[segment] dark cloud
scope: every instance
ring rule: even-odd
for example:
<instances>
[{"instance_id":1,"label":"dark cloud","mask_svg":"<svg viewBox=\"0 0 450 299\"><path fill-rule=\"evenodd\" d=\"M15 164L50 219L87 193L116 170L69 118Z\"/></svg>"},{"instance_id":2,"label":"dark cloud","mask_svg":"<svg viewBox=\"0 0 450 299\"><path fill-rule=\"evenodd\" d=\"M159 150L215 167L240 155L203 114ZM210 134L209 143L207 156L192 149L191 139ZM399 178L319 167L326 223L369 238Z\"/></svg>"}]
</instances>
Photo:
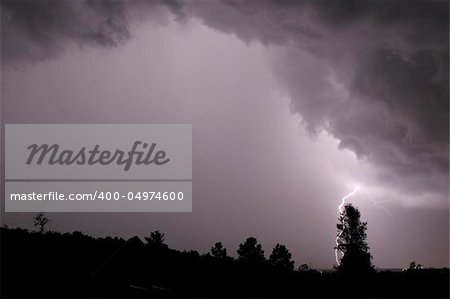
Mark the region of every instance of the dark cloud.
<instances>
[{"instance_id":1,"label":"dark cloud","mask_svg":"<svg viewBox=\"0 0 450 299\"><path fill-rule=\"evenodd\" d=\"M448 110L448 83L449 79L448 58L448 1L280 1L119 1L3 0L2 5L2 61L9 63L42 60L57 56L70 44L106 47L117 46L130 38L132 22L143 19L163 21L166 12L170 10L178 20L191 17L199 19L207 26L224 33L233 34L247 42L256 41L277 48L273 68L279 83L290 94L292 111L301 115L303 123L312 134L325 129L340 141L340 148L346 148L379 168L381 179L413 192L428 192L440 194L446 201L448 194Z\"/></svg>"},{"instance_id":2,"label":"dark cloud","mask_svg":"<svg viewBox=\"0 0 450 299\"><path fill-rule=\"evenodd\" d=\"M87 46L107 48L114 47L123 43L130 38L132 25L138 21L149 20L160 23L165 21L166 14L165 6L174 12L177 7L175 2L149 1L142 0L126 1L104 0L99 1L88 0L1 0L1 51L2 62L8 65L15 64L21 64L40 61L56 57L69 47L74 45L82 47Z\"/></svg>"},{"instance_id":3,"label":"dark cloud","mask_svg":"<svg viewBox=\"0 0 450 299\"><path fill-rule=\"evenodd\" d=\"M448 113L449 109L448 98L448 1L219 1L214 3L197 2L191 3L186 10L212 28L227 33L231 33L248 42L254 40L264 44L282 46L282 55L275 60L274 69L280 83L291 96L292 111L301 115L303 123L313 134L325 129L340 141L340 148L350 149L360 158L371 162L380 169L380 178L411 192L428 192L440 194L446 202L448 194Z\"/></svg>"}]
</instances>

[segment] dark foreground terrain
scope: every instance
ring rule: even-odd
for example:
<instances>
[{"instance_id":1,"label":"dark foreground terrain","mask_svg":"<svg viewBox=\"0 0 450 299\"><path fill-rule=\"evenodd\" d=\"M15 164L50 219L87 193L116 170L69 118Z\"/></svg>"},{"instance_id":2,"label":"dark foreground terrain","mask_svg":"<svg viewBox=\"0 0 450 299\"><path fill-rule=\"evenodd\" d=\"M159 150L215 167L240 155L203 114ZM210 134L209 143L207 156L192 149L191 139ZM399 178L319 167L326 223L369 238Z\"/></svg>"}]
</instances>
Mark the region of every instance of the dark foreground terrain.
<instances>
[{"instance_id":1,"label":"dark foreground terrain","mask_svg":"<svg viewBox=\"0 0 450 299\"><path fill-rule=\"evenodd\" d=\"M257 264L244 263L227 257L219 259L208 255L200 255L195 251L180 251L169 249L166 245L160 246L146 244L136 237L127 241L117 238L94 238L78 232L61 234L54 232L41 233L18 229L1 228L1 298L8 297L428 297L439 297L444 298L449 296L449 269L437 269L411 270L400 272L381 272L360 276L346 276L337 272L323 273L314 270L296 271L286 271L263 263Z\"/></svg>"}]
</instances>

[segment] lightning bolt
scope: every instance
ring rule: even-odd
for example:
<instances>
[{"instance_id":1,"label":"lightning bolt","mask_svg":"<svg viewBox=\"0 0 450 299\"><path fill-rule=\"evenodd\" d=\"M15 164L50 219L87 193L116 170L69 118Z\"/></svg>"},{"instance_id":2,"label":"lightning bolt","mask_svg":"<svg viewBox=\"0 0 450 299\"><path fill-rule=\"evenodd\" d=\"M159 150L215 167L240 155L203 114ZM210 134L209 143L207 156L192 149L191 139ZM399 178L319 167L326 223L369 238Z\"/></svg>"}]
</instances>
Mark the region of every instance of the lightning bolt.
<instances>
[{"instance_id":1,"label":"lightning bolt","mask_svg":"<svg viewBox=\"0 0 450 299\"><path fill-rule=\"evenodd\" d=\"M393 216L391 212L385 207L381 204L388 202L387 200L379 201L376 200L371 197L367 191L368 190L364 190L364 193L366 193L367 197L375 207L380 209L384 211L387 215L388 214L393 222L395 221ZM348 194L342 198L341 203L338 207L339 214L342 214L344 206L346 202L346 200L355 195L361 189L357 186L356 186L353 191ZM340 265L339 254L338 250L336 248L335 250L335 258L338 265ZM339 239L342 234L342 230L336 238L336 247L339 245Z\"/></svg>"},{"instance_id":2,"label":"lightning bolt","mask_svg":"<svg viewBox=\"0 0 450 299\"><path fill-rule=\"evenodd\" d=\"M384 206L382 205L389 202L389 200L377 200L373 199L367 191L363 189L365 194L367 195L367 197L375 207L381 210L387 214L390 218L392 222L396 222L395 221L393 214Z\"/></svg>"},{"instance_id":3,"label":"lightning bolt","mask_svg":"<svg viewBox=\"0 0 450 299\"><path fill-rule=\"evenodd\" d=\"M360 187L355 187L354 190L342 198L341 203L338 207L339 214L342 214L343 210L343 208L347 199L353 196L358 192L359 188ZM337 264L340 265L338 250L337 248L339 244L339 239L341 236L343 232L341 231L336 238L336 242L335 257Z\"/></svg>"}]
</instances>

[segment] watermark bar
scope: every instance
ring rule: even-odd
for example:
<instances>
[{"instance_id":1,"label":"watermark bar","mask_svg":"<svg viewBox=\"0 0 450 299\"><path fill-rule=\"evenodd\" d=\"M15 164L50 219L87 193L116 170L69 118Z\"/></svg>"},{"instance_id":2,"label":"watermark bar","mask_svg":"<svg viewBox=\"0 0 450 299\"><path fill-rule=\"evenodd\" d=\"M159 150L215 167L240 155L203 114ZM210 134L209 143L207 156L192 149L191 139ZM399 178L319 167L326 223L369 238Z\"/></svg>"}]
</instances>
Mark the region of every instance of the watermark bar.
<instances>
[{"instance_id":1,"label":"watermark bar","mask_svg":"<svg viewBox=\"0 0 450 299\"><path fill-rule=\"evenodd\" d=\"M5 212L192 212L192 126L187 124L103 125L71 124L54 125L44 124L30 125L26 124L6 124L5 129Z\"/></svg>"},{"instance_id":2,"label":"watermark bar","mask_svg":"<svg viewBox=\"0 0 450 299\"><path fill-rule=\"evenodd\" d=\"M32 182L5 182L5 212L11 212L192 212L192 182L186 182Z\"/></svg>"}]
</instances>

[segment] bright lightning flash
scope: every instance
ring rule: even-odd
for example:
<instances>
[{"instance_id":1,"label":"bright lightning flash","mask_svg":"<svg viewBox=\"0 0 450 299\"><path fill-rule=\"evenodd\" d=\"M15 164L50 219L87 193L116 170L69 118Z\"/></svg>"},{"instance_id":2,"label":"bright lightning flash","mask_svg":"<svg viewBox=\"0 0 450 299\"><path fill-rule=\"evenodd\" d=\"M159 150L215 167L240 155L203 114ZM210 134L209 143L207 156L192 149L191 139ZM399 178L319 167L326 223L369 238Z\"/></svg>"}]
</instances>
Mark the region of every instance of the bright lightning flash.
<instances>
[{"instance_id":1,"label":"bright lightning flash","mask_svg":"<svg viewBox=\"0 0 450 299\"><path fill-rule=\"evenodd\" d=\"M338 207L339 213L340 214L342 214L344 205L345 205L347 199L348 199L353 196L358 192L359 188L360 187L356 186L353 191L348 194L342 198L341 203ZM337 248L339 244L339 238L340 238L342 234L342 230L336 238L336 243L335 256L337 264L340 265L339 257Z\"/></svg>"}]
</instances>

